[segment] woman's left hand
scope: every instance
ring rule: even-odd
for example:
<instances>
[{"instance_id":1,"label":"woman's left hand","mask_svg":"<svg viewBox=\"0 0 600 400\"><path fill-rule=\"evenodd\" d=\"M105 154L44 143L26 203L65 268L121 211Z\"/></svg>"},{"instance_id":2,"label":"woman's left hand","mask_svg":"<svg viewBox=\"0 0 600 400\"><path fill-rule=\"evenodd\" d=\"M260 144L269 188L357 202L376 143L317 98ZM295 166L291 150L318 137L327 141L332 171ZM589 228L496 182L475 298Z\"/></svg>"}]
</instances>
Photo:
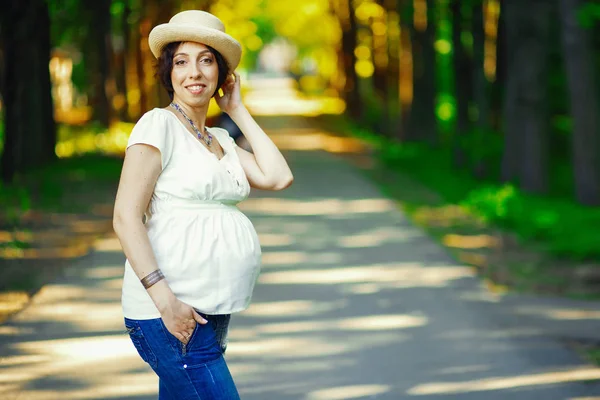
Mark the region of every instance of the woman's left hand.
<instances>
[{"instance_id":1,"label":"woman's left hand","mask_svg":"<svg viewBox=\"0 0 600 400\"><path fill-rule=\"evenodd\" d=\"M240 75L236 72L234 72L233 75L229 75L221 88L223 92L222 97L218 91L215 97L217 103L221 110L229 114L242 104L241 95Z\"/></svg>"}]
</instances>

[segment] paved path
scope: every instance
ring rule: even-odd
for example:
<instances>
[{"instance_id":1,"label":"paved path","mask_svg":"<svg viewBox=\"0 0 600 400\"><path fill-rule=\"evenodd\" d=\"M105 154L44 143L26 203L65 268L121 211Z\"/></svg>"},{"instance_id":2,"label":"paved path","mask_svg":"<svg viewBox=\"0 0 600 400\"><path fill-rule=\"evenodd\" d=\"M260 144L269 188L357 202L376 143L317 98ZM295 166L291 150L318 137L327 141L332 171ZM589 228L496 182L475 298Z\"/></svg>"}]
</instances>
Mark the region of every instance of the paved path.
<instances>
[{"instance_id":1,"label":"paved path","mask_svg":"<svg viewBox=\"0 0 600 400\"><path fill-rule=\"evenodd\" d=\"M437 244L408 222L404 215L345 159L322 151L290 151L286 153L295 173L295 184L282 193L255 192L242 206L259 230L263 247L263 269L251 308L233 318L227 359L244 400L439 399L545 399L600 399L599 369L587 365L561 344L560 337L600 338L600 308L599 304L512 296L498 297L487 292L469 268L456 263ZM0 398L29 400L48 399L111 399L156 400L157 378L135 353L122 324L120 297L123 257L115 237L99 241L93 254L71 265L65 277L44 287L29 307L0 327ZM303 119L264 119L264 124L269 130L306 128ZM314 134L298 135L298 144L315 139Z\"/></svg>"}]
</instances>

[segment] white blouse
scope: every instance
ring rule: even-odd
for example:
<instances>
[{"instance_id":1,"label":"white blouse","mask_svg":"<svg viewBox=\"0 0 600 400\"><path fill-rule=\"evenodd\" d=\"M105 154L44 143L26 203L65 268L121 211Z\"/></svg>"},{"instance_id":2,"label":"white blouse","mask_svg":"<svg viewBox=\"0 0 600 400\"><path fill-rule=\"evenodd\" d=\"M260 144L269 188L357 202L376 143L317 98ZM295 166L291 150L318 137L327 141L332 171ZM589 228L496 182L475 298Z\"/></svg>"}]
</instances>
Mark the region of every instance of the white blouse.
<instances>
[{"instance_id":1,"label":"white blouse","mask_svg":"<svg viewBox=\"0 0 600 400\"><path fill-rule=\"evenodd\" d=\"M170 287L178 299L207 314L225 314L241 311L247 308L260 270L261 250L257 234L250 221L235 205L249 196L250 187L235 150L236 144L223 128L210 128L209 132L221 145L226 155L220 160L193 136L176 116L168 110L156 108L143 115L134 127L128 141L127 147L141 143L151 145L161 152L162 171L158 178L146 215L145 225L158 265ZM127 260L125 266L122 294L122 305L124 316L133 319L145 319L160 318L160 313Z\"/></svg>"}]
</instances>

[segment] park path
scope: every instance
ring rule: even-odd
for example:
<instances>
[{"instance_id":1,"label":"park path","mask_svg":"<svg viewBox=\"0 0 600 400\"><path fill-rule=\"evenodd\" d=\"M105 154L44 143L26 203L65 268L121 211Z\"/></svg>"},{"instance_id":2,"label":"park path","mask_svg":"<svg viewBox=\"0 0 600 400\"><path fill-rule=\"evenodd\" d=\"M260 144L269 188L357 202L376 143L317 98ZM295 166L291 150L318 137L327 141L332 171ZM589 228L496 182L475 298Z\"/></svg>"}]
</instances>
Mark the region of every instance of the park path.
<instances>
[{"instance_id":1,"label":"park path","mask_svg":"<svg viewBox=\"0 0 600 400\"><path fill-rule=\"evenodd\" d=\"M299 116L263 116L260 123L284 146L295 175L295 184L286 191L275 193L256 191L241 205L259 232L263 249L263 269L250 309L233 317L227 360L243 400L460 399L585 400L600 399L600 369L587 364L564 345L563 338L597 339L600 334L600 304L521 296L501 296L488 292L470 268L456 262L436 243L409 222L393 201L385 198L347 158L318 149L328 143L325 135ZM113 399L148 400L157 398L157 378L139 358L124 331L121 314L120 295L124 260L117 239L109 237L97 241L94 252L72 264L61 278L43 287L28 307L0 327L0 398L27 400L54 399ZM261 106L269 109L267 98Z\"/></svg>"}]
</instances>

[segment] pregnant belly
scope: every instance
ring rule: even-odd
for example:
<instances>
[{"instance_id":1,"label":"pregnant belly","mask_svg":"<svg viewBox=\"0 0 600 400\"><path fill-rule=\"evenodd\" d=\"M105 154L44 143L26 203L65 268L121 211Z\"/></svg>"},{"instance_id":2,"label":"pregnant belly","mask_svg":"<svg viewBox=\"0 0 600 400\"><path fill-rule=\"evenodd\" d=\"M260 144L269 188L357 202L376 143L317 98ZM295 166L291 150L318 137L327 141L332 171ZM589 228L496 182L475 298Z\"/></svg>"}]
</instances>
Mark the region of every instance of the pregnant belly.
<instances>
[{"instance_id":1,"label":"pregnant belly","mask_svg":"<svg viewBox=\"0 0 600 400\"><path fill-rule=\"evenodd\" d=\"M159 265L168 279L167 273L175 276L215 274L219 275L226 270L232 274L231 278L240 277L257 268L260 263L261 250L257 234L250 220L241 211L230 211L196 214L183 214L153 216L147 225L148 235Z\"/></svg>"}]
</instances>

